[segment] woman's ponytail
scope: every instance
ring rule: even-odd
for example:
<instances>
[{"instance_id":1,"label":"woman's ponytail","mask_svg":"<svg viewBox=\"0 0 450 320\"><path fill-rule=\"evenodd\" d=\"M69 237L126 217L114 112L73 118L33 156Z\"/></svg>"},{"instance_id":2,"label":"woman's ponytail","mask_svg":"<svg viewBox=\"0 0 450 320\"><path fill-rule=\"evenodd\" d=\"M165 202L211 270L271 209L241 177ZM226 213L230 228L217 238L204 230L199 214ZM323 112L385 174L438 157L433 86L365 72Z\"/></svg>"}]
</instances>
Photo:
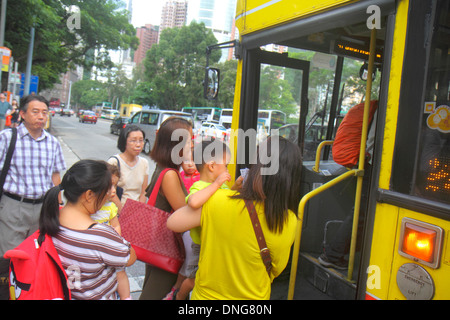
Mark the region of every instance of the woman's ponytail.
<instances>
[{"instance_id":1,"label":"woman's ponytail","mask_svg":"<svg viewBox=\"0 0 450 320\"><path fill-rule=\"evenodd\" d=\"M54 236L58 233L60 225L59 220L59 194L61 190L60 186L56 186L48 190L44 197L43 204L41 210L40 216L39 223L40 234L38 240L40 245L44 241L45 235Z\"/></svg>"}]
</instances>

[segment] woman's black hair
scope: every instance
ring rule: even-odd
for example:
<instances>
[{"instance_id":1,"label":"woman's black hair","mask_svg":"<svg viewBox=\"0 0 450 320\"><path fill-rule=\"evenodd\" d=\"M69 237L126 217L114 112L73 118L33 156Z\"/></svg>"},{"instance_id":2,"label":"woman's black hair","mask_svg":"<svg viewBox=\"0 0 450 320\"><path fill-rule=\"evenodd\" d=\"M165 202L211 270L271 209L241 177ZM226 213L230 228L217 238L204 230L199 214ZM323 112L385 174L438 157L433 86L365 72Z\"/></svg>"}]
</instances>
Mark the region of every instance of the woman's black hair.
<instances>
[{"instance_id":1,"label":"woman's black hair","mask_svg":"<svg viewBox=\"0 0 450 320\"><path fill-rule=\"evenodd\" d=\"M156 162L161 168L168 168L179 169L182 163L176 164L172 158L172 152L175 147L185 139L186 139L189 134L189 130L192 130L192 124L187 120L183 118L173 116L166 119L161 125L156 136L154 145L150 154L150 158ZM174 139L172 136L176 129L184 129L185 136L179 136L178 139ZM183 150L180 150L179 157L183 157Z\"/></svg>"},{"instance_id":2,"label":"woman's black hair","mask_svg":"<svg viewBox=\"0 0 450 320\"><path fill-rule=\"evenodd\" d=\"M127 143L127 139L129 134L134 131L138 131L142 132L144 140L145 138L145 133L142 129L135 125L127 125L120 133L117 144L118 149L122 152L125 152Z\"/></svg>"},{"instance_id":3,"label":"woman's black hair","mask_svg":"<svg viewBox=\"0 0 450 320\"><path fill-rule=\"evenodd\" d=\"M80 160L73 165L65 174L60 185L52 188L45 194L39 220L39 227L40 231L39 242L42 243L46 234L50 236L56 236L60 229L59 216L59 203L58 196L60 191L64 190L64 195L68 203L76 203L84 192L91 190L97 197L96 207L100 210L100 205L107 193L111 187L111 174L105 161L93 160Z\"/></svg>"},{"instance_id":4,"label":"woman's black hair","mask_svg":"<svg viewBox=\"0 0 450 320\"><path fill-rule=\"evenodd\" d=\"M272 138L268 138L266 144L262 147L268 150L263 150L258 146L256 164L251 165L246 179L239 193L233 196L233 198L243 199L263 202L266 220L270 231L275 232L281 232L288 217L288 210L293 211L297 216L298 212L298 205L301 199L300 182L302 154L299 147L295 144L281 137L276 136L279 141L279 146L278 150L272 150ZM265 164L261 163L261 152L266 152L267 155L271 157L277 156L279 161L278 171L275 174L267 175L261 175L261 168L271 167L271 163ZM279 154L272 154L276 152Z\"/></svg>"}]
</instances>

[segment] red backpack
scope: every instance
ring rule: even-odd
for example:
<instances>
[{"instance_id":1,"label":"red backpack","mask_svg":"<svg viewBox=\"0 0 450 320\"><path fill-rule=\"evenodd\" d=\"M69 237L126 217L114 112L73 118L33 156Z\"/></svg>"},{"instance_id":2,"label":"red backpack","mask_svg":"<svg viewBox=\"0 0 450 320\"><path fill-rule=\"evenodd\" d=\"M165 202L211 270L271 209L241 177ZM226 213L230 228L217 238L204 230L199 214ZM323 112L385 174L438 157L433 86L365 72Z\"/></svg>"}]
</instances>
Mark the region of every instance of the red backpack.
<instances>
[{"instance_id":1,"label":"red backpack","mask_svg":"<svg viewBox=\"0 0 450 320\"><path fill-rule=\"evenodd\" d=\"M39 245L38 243L39 231L36 232L23 241L17 248L7 251L4 256L5 259L10 259L10 274L9 278L10 296L10 300L49 300L53 299L62 300L71 300L71 293L67 281L67 276L62 265L58 254L55 248L51 237L46 235L44 241Z\"/></svg>"}]
</instances>

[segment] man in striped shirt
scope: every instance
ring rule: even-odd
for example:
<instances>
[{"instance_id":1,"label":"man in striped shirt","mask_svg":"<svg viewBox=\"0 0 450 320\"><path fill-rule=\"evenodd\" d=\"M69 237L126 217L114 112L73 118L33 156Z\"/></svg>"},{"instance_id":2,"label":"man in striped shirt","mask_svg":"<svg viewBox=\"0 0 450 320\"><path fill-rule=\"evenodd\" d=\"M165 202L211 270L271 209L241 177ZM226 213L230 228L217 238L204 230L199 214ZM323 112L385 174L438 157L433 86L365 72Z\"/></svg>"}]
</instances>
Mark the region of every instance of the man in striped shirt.
<instances>
[{"instance_id":1,"label":"man in striped shirt","mask_svg":"<svg viewBox=\"0 0 450 320\"><path fill-rule=\"evenodd\" d=\"M27 237L38 229L39 219L43 196L54 185L59 185L61 181L60 172L67 168L63 156L62 149L57 139L44 130L49 114L48 102L44 97L31 95L22 99L20 107L20 115L24 122L17 129L17 140L10 167L4 183L3 192L0 203L0 299L5 298L2 294L3 288L4 276L8 274L8 262L3 259L3 255L7 250L15 248ZM12 131L7 129L0 132L0 168L3 168L7 152L12 136Z\"/></svg>"}]
</instances>

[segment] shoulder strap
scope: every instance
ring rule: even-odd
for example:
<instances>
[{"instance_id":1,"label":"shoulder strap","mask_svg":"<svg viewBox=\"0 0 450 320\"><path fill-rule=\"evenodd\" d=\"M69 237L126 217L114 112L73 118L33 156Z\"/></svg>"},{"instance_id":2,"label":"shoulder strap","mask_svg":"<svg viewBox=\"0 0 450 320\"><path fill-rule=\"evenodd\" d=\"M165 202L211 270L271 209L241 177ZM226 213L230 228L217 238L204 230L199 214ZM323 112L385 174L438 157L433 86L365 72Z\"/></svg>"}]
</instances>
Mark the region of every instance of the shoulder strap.
<instances>
[{"instance_id":1,"label":"shoulder strap","mask_svg":"<svg viewBox=\"0 0 450 320\"><path fill-rule=\"evenodd\" d=\"M244 200L251 219L252 225L254 229L260 250L260 254L267 271L270 277L270 273L272 266L272 260L270 255L270 251L266 244L264 236L255 207L254 206L253 201L249 200Z\"/></svg>"},{"instance_id":2,"label":"shoulder strap","mask_svg":"<svg viewBox=\"0 0 450 320\"><path fill-rule=\"evenodd\" d=\"M181 178L180 175L178 171L172 168L165 168L160 174L154 186L151 194L147 203L150 205L154 206L156 202L156 200L159 190L161 186L162 181L166 172L170 171L168 170L173 170L177 172L181 182Z\"/></svg>"},{"instance_id":3,"label":"shoulder strap","mask_svg":"<svg viewBox=\"0 0 450 320\"><path fill-rule=\"evenodd\" d=\"M5 182L7 173L8 173L13 153L14 153L16 141L17 139L17 128L13 127L15 128L11 128L12 130L12 135L10 143L8 150L3 167L1 171L0 180L0 198L3 192L3 186Z\"/></svg>"},{"instance_id":4,"label":"shoulder strap","mask_svg":"<svg viewBox=\"0 0 450 320\"><path fill-rule=\"evenodd\" d=\"M120 168L121 170L120 166L120 162L118 158L119 157L113 156L109 157L112 158L116 159L119 172L120 175Z\"/></svg>"}]
</instances>

